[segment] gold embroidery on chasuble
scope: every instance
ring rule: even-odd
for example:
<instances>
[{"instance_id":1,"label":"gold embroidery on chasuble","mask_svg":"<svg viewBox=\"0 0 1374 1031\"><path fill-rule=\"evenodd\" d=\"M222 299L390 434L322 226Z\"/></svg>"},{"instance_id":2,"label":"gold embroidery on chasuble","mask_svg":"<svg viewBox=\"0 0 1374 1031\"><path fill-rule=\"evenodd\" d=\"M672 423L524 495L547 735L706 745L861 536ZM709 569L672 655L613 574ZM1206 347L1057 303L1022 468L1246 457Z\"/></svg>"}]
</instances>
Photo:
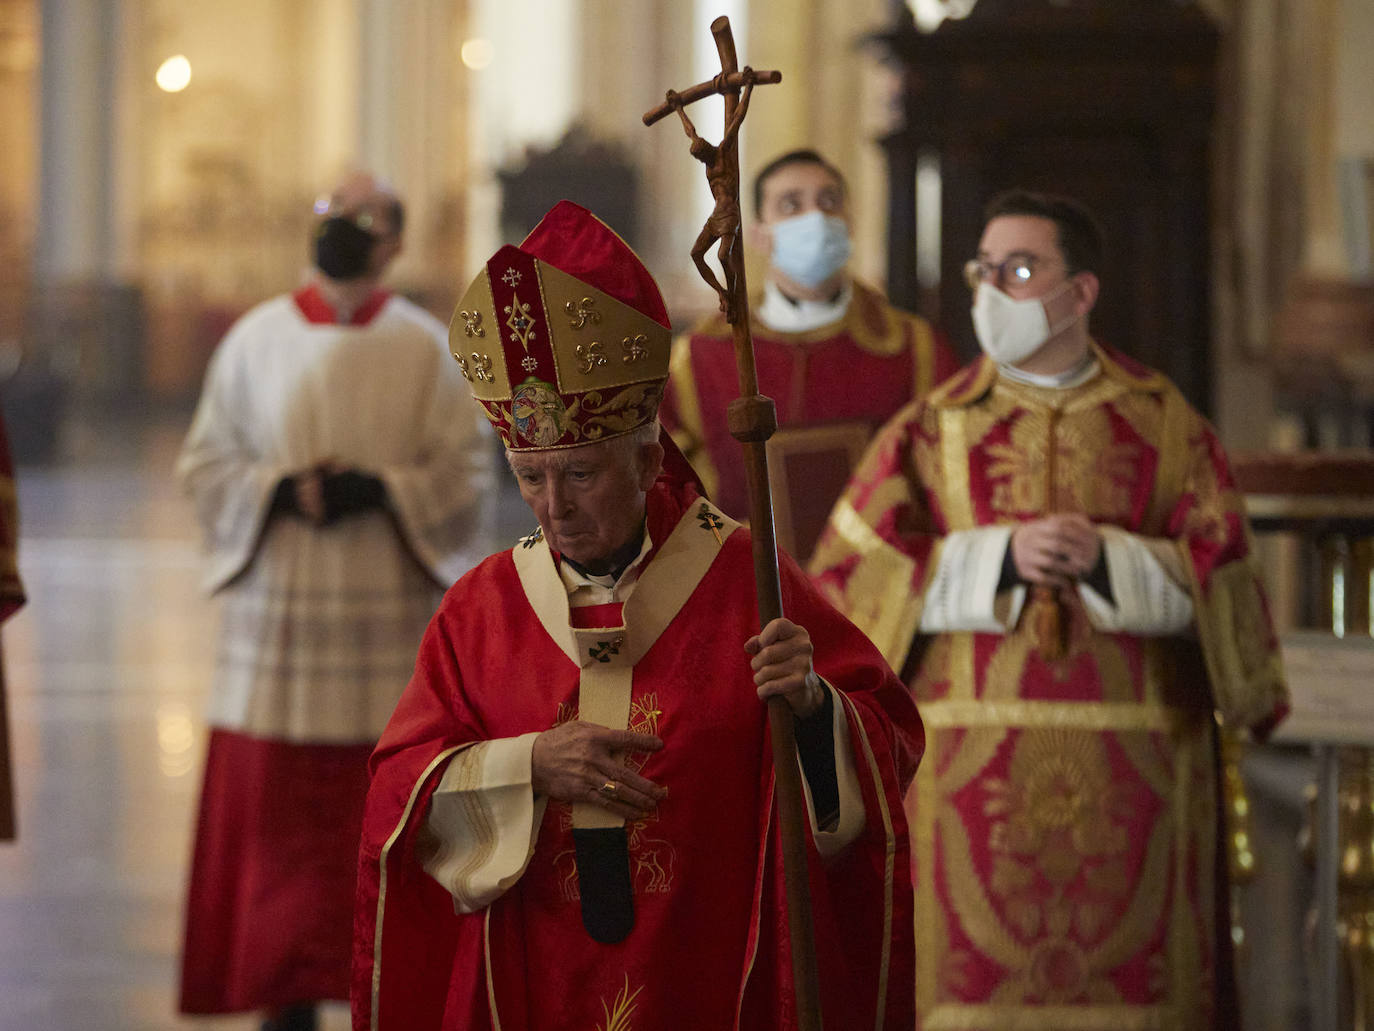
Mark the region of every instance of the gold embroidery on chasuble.
<instances>
[{"instance_id":1,"label":"gold embroidery on chasuble","mask_svg":"<svg viewBox=\"0 0 1374 1031\"><path fill-rule=\"evenodd\" d=\"M605 1000L601 1000L604 1020L596 1025L596 1031L635 1031L632 1019L637 1009L637 998L643 989L643 985L631 991L627 973L623 988L619 990L614 1000L609 1003Z\"/></svg>"},{"instance_id":2,"label":"gold embroidery on chasuble","mask_svg":"<svg viewBox=\"0 0 1374 1031\"><path fill-rule=\"evenodd\" d=\"M1080 512L1099 521L1123 522L1129 519L1143 455L1139 443L1117 440L1111 414L1120 406L1154 405L1152 399L1132 397L1111 380L1090 386L1087 393L1060 409L1056 393L1019 384L998 383L989 404L970 413L968 435L973 447L985 446L990 461L986 472L994 521L1008 521L1049 512ZM986 443L999 427L1006 427L1009 440Z\"/></svg>"}]
</instances>

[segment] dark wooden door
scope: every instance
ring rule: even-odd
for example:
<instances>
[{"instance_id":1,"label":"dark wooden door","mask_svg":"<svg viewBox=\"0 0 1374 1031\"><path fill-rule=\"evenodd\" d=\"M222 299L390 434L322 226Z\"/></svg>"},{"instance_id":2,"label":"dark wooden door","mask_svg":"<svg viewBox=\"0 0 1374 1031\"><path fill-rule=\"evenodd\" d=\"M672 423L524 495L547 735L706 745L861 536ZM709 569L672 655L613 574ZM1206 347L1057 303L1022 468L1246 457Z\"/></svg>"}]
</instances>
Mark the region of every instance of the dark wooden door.
<instances>
[{"instance_id":1,"label":"dark wooden door","mask_svg":"<svg viewBox=\"0 0 1374 1031\"><path fill-rule=\"evenodd\" d=\"M907 18L879 38L902 72L901 126L882 141L888 159L890 188L889 289L895 302L921 310L944 326L965 359L979 352L968 315L969 297L960 268L976 251L984 203L999 190L1015 186L1074 195L1096 210L1108 234L1101 297L1091 323L1094 335L1169 375L1198 407L1209 410L1211 137L1218 33L1209 17L1191 4L1160 0L982 0L967 19L947 22L933 34L919 34ZM938 158L942 181L940 283L936 293L921 295L915 279L915 168L922 152Z\"/></svg>"}]
</instances>

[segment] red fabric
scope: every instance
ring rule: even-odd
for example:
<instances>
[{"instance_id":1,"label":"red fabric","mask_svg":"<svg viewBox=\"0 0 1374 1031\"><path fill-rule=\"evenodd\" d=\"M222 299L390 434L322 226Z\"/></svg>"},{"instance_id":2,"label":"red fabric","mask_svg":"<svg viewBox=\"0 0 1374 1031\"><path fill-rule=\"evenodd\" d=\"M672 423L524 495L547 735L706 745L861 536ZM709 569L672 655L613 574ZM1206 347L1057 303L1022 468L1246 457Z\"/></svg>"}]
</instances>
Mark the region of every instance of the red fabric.
<instances>
[{"instance_id":1,"label":"red fabric","mask_svg":"<svg viewBox=\"0 0 1374 1031\"><path fill-rule=\"evenodd\" d=\"M664 450L664 454L660 478L690 489L698 496L704 498L708 497L706 490L698 474L683 454L665 425L660 431L659 442Z\"/></svg>"},{"instance_id":2,"label":"red fabric","mask_svg":"<svg viewBox=\"0 0 1374 1031\"><path fill-rule=\"evenodd\" d=\"M293 299L302 315L313 324L338 324L337 313L324 297L317 285L312 283L296 291L293 295ZM362 305L355 311L347 324L354 326L364 326L371 322L391 296L389 291L378 289L371 292Z\"/></svg>"},{"instance_id":3,"label":"red fabric","mask_svg":"<svg viewBox=\"0 0 1374 1031\"><path fill-rule=\"evenodd\" d=\"M732 536L682 612L635 668L633 709L665 740L665 749L645 758L642 773L671 791L656 815L630 828L637 923L624 943L606 946L590 940L581 924L567 805L549 805L530 866L516 884L483 913L455 916L447 895L414 861L415 837L444 764L423 773L440 751L463 743L547 729L576 706L578 672L542 630L519 585L510 552L491 557L451 589L422 644L415 674L376 752L361 851L354 978L354 1027L389 1031L493 1028L489 991L503 1027L524 1030L603 1026L618 994L637 991L631 1026L659 1030L793 1027L790 972L764 707L757 702L742 644L756 629L749 537L743 530ZM860 751L858 762L869 817L863 839L830 863L812 857L811 872L826 1028L830 1031L875 1026L881 960L889 959L884 1027L911 1026L911 911L905 829L899 799L923 747L920 723L905 691L863 636L822 601L794 564L783 558L784 609L814 635L817 669L857 706L850 732L867 731L874 757ZM675 525L691 492L674 497L662 481L650 495L650 533ZM894 899L887 913L881 900L890 862ZM880 802L887 805L894 839L885 838ZM379 987L377 1024L372 1023L374 976ZM382 849L403 823L384 864Z\"/></svg>"},{"instance_id":4,"label":"red fabric","mask_svg":"<svg viewBox=\"0 0 1374 1031\"><path fill-rule=\"evenodd\" d=\"M583 606L574 608L570 611L570 618L573 625L579 628L586 628L613 627L621 625L621 613L623 606L617 602L608 604Z\"/></svg>"},{"instance_id":5,"label":"red fabric","mask_svg":"<svg viewBox=\"0 0 1374 1031\"><path fill-rule=\"evenodd\" d=\"M521 243L520 249L623 302L667 328L671 325L666 306L652 277L639 258L623 239L592 213L579 205L564 200L557 203Z\"/></svg>"},{"instance_id":6,"label":"red fabric","mask_svg":"<svg viewBox=\"0 0 1374 1031\"><path fill-rule=\"evenodd\" d=\"M180 1003L181 1012L202 1014L271 1009L299 1002L347 999L356 861L370 745L303 745L257 739L224 730L211 731L188 898Z\"/></svg>"},{"instance_id":7,"label":"red fabric","mask_svg":"<svg viewBox=\"0 0 1374 1031\"><path fill-rule=\"evenodd\" d=\"M840 423L863 423L872 434L917 394L930 389L958 368L955 358L944 342L936 335L930 380L918 386L916 349L920 344L909 321L900 322L888 315L889 323L871 333L895 340L886 353L863 345L846 323L829 336L817 339L815 334L778 334L756 324L752 330L759 393L774 400L779 428L796 429ZM686 425L679 395L683 387L671 377L658 415L667 429L698 438L718 477L713 502L735 519L749 518L748 487L741 447L728 430L727 408L740 395L733 337L726 326L714 320L704 329L686 337L700 425ZM855 304L876 305L881 301L871 292L855 298Z\"/></svg>"},{"instance_id":8,"label":"red fabric","mask_svg":"<svg viewBox=\"0 0 1374 1031\"><path fill-rule=\"evenodd\" d=\"M1047 659L1035 600L1007 633L951 632L917 635L906 658L910 689L932 725L930 754L908 799L926 949L918 955L918 1027L942 1026L977 1005L1033 1016L1042 1005L1075 1007L1076 1026L1089 1026L1105 999L1130 1015L1170 1011L1198 1017L1199 1026L1224 1027L1226 977L1225 866L1215 798L1214 715L1221 688L1254 701L1242 710L1268 724L1283 710L1276 641L1257 573L1250 565L1242 505L1214 431L1162 377L1101 348L1102 375L1058 398L1053 418L1046 412L1045 392L1007 382L984 359L893 420L873 444L844 497L856 515L891 548L855 547L855 534L831 527L812 567L826 594L861 620L881 605L903 606L926 595L934 547L951 531L1015 525L1055 512L1074 512L1147 538L1175 540L1191 561L1197 633L1169 637L1095 631L1075 590L1060 593L1064 655ZM1225 645L1242 654L1243 678L1220 660ZM1238 683L1211 683L1208 666L1232 672ZM1115 706L1137 718L1093 722ZM914 560L910 578L893 552ZM1052 720L1046 703L1067 703Z\"/></svg>"}]
</instances>

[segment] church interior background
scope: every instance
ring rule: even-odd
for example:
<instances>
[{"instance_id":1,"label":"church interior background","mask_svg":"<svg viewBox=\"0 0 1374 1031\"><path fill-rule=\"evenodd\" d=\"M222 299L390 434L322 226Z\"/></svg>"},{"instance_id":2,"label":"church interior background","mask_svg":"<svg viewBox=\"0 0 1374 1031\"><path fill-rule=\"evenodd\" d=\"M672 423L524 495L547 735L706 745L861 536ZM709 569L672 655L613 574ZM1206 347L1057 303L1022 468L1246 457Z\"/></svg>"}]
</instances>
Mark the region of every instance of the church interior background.
<instances>
[{"instance_id":1,"label":"church interior background","mask_svg":"<svg viewBox=\"0 0 1374 1031\"><path fill-rule=\"evenodd\" d=\"M208 687L214 607L198 594L199 552L191 511L170 484L171 464L212 349L237 314L301 280L315 196L352 167L368 167L393 181L407 202L406 247L391 282L447 322L459 289L497 245L518 240L557 197L569 194L619 227L656 275L677 325L685 327L713 303L687 257L711 198L675 124L641 125L666 88L709 78L719 66L708 24L729 15L743 63L783 70L783 84L757 94L742 141L743 181L773 153L807 144L834 158L849 178L855 221L855 272L887 285L894 228L885 140L900 131L905 71L879 37L989 20L1009 4L974 0L388 0L0 0L0 398L18 468L20 567L30 599L3 635L19 838L0 847L0 1029L190 1028L173 1013L183 885L204 734L199 708ZM1367 0L1016 0L1021 16L1081 20L1085 32L1134 8L1190 9L1216 30L1215 97L1207 141L1206 239L1206 406L1232 452L1313 450L1366 458L1374 439L1374 103L1374 5ZM1279 533L1262 540L1280 622L1295 635L1294 681L1324 681L1326 710L1285 739L1245 754L1244 874L1235 912L1248 1028L1271 1031L1316 1027L1322 998L1374 992L1374 849L1370 763L1374 710L1331 692L1362 693L1374 582L1358 519L1336 554ZM917 302L938 304L943 216L940 164L923 153L915 167L910 253ZM1325 803L1311 789L1324 774L1340 792L1339 844L1347 853L1339 902L1324 900L1319 854ZM1314 943L1309 914L1335 919L1345 934L1336 984ZM507 496L493 550L523 524ZM1331 1019L1361 1027L1368 1006L1343 1001ZM247 1017L194 1022L205 1029L255 1027ZM1314 627L1343 645L1327 653L1312 643ZM703 112L697 127L714 139L720 126ZM326 1027L346 1027L345 1011L328 1011Z\"/></svg>"}]
</instances>

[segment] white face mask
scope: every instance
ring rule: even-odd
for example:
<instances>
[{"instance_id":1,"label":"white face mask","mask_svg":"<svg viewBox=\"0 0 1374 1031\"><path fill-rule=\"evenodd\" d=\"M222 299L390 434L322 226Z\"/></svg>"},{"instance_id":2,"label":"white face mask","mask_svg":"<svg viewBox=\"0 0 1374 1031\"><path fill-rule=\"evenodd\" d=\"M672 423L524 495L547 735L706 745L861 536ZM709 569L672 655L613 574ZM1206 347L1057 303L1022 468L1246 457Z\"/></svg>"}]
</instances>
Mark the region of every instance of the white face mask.
<instances>
[{"instance_id":1,"label":"white face mask","mask_svg":"<svg viewBox=\"0 0 1374 1031\"><path fill-rule=\"evenodd\" d=\"M850 257L851 249L848 227L843 219L815 210L775 223L771 227L773 245L771 259L773 268L802 287L812 289L829 279L842 269Z\"/></svg>"},{"instance_id":2,"label":"white face mask","mask_svg":"<svg viewBox=\"0 0 1374 1031\"><path fill-rule=\"evenodd\" d=\"M1015 300L988 282L980 283L972 309L972 318L977 338L984 352L998 364L1016 366L1031 357L1046 341L1072 324L1079 316L1072 314L1054 326L1050 325L1044 304L1071 286L1071 279L1042 297Z\"/></svg>"}]
</instances>

